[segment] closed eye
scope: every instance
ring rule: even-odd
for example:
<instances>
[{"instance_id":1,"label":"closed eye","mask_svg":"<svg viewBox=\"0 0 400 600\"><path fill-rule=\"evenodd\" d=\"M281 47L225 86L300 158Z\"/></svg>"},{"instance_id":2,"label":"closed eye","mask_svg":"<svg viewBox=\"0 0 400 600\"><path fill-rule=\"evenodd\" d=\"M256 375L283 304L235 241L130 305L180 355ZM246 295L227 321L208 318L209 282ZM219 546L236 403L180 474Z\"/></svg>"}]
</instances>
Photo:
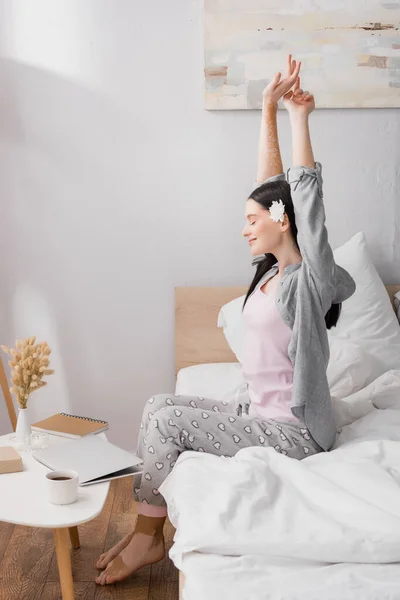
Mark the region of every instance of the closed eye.
<instances>
[{"instance_id":1,"label":"closed eye","mask_svg":"<svg viewBox=\"0 0 400 600\"><path fill-rule=\"evenodd\" d=\"M249 225L254 225L256 222L257 215L255 214L247 214L245 217L246 220L248 221Z\"/></svg>"}]
</instances>

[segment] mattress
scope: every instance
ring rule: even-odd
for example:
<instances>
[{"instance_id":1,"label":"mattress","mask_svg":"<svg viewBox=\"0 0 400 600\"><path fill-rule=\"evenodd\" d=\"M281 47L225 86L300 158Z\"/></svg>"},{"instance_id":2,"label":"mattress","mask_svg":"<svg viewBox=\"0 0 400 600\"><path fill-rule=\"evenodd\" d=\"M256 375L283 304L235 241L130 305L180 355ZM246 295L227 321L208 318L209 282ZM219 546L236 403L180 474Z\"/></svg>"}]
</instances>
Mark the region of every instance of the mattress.
<instances>
[{"instance_id":1,"label":"mattress","mask_svg":"<svg viewBox=\"0 0 400 600\"><path fill-rule=\"evenodd\" d=\"M400 397L400 371L388 371L364 387L344 388L334 396L335 409L340 426L337 443L331 452L309 457L301 461L293 461L269 448L246 448L230 459L192 452L183 453L161 489L168 502L170 518L177 530L170 556L185 577L183 600L216 600L224 596L231 599L314 600L400 600ZM242 382L240 365L234 363L191 367L178 373L176 393L226 399L233 398L235 388Z\"/></svg>"}]
</instances>

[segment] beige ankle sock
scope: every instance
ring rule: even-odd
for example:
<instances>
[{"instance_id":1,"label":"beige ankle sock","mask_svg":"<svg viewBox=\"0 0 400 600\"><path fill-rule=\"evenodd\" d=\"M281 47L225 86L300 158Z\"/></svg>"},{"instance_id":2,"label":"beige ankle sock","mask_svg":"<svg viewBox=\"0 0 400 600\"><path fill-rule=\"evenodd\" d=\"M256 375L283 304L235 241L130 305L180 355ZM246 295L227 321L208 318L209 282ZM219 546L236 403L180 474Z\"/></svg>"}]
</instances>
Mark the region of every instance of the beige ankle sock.
<instances>
[{"instance_id":1,"label":"beige ankle sock","mask_svg":"<svg viewBox=\"0 0 400 600\"><path fill-rule=\"evenodd\" d=\"M152 517L139 514L137 520L135 529L135 533L143 533L153 537L158 538L162 537L163 533L163 528L166 518L167 517Z\"/></svg>"}]
</instances>

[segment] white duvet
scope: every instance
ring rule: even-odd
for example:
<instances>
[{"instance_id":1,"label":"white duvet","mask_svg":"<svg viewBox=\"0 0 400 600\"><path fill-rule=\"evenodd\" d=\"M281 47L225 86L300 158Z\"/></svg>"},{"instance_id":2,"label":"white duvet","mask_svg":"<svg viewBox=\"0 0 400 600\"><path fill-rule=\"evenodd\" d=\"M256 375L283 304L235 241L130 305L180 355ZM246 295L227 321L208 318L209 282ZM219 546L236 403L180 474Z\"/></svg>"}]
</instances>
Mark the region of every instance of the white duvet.
<instances>
[{"instance_id":1,"label":"white duvet","mask_svg":"<svg viewBox=\"0 0 400 600\"><path fill-rule=\"evenodd\" d=\"M229 459L191 452L184 453L161 489L168 503L170 519L178 530L170 556L187 577L184 600L218 600L225 594L231 599L334 600L389 600L400 599L400 565L392 564L400 561L400 371L389 371L359 392L341 401L338 409L344 424L335 447L330 453L322 453L300 461L292 460L267 448L248 448Z\"/></svg>"}]
</instances>

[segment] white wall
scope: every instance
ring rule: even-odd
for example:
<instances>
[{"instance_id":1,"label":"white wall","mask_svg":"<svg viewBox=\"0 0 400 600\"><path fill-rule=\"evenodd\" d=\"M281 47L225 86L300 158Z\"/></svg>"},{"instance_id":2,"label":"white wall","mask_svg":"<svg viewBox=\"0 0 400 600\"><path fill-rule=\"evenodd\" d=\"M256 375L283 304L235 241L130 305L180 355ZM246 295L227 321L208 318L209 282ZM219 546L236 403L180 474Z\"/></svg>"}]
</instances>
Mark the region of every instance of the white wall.
<instances>
[{"instance_id":1,"label":"white wall","mask_svg":"<svg viewBox=\"0 0 400 600\"><path fill-rule=\"evenodd\" d=\"M251 278L250 255L240 235L243 222L244 201L254 179L259 112L208 113L203 109L202 52L202 2L198 0L85 0L0 0L1 84L0 237L1 261L0 328L2 343L12 344L16 338L36 333L52 345L55 374L46 389L31 400L35 416L40 417L61 408L110 420L112 427L110 438L126 447L134 447L142 405L151 394L174 389L173 328L173 290L176 285L243 285ZM319 111L312 118L316 155L324 164L326 206L331 243L334 247L359 230L365 230L379 272L386 283L400 282L399 199L399 112L394 110ZM286 114L280 114L281 138L287 163L290 139ZM0 402L0 434L10 429Z\"/></svg>"}]
</instances>

